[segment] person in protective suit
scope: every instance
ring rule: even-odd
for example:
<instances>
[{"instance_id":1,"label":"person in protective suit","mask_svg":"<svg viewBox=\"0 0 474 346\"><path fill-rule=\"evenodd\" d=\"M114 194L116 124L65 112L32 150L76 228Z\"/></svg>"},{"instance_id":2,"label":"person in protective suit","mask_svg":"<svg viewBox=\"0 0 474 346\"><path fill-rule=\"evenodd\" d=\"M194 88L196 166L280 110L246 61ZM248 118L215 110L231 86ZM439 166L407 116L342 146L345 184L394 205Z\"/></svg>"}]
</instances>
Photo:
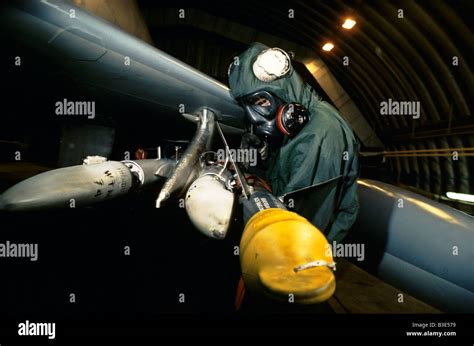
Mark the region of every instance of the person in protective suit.
<instances>
[{"instance_id":1,"label":"person in protective suit","mask_svg":"<svg viewBox=\"0 0 474 346\"><path fill-rule=\"evenodd\" d=\"M330 243L334 241L341 242L355 221L358 210L357 187L356 179L359 173L358 150L359 145L351 129L334 107L322 100L310 86L304 82L291 65L291 59L286 52L278 48L270 48L260 43L254 43L231 64L228 71L231 94L245 107L250 134L244 136L243 143L257 146L265 162L265 175L272 188L272 193L276 196L331 180L337 180L330 190L324 193L324 200L308 219L315 226L324 233Z\"/></svg>"}]
</instances>

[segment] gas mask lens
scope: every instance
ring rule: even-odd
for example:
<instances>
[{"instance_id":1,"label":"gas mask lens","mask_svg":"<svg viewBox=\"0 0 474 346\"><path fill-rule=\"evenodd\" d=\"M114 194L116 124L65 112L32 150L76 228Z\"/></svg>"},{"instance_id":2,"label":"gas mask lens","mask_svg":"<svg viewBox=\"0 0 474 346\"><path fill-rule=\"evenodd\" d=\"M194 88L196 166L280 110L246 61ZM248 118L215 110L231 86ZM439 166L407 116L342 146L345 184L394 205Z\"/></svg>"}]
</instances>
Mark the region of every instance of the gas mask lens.
<instances>
[{"instance_id":1,"label":"gas mask lens","mask_svg":"<svg viewBox=\"0 0 474 346\"><path fill-rule=\"evenodd\" d=\"M278 107L281 103L277 97L266 91L260 91L249 95L243 98L243 102L248 109L257 114L264 117L266 119L272 119L275 117Z\"/></svg>"}]
</instances>

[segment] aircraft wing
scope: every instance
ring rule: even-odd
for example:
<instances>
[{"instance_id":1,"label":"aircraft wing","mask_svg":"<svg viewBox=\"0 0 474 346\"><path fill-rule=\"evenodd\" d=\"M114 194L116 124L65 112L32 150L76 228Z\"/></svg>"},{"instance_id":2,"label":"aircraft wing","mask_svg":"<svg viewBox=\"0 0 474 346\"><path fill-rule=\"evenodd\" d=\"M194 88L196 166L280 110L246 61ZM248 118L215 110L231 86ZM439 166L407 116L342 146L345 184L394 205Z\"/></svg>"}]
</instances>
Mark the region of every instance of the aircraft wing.
<instances>
[{"instance_id":1,"label":"aircraft wing","mask_svg":"<svg viewBox=\"0 0 474 346\"><path fill-rule=\"evenodd\" d=\"M134 108L145 105L152 108L157 114L177 116L181 113L193 114L202 107L213 109L218 121L225 125L223 131L232 131L243 127L244 111L232 97L227 86L122 30L110 23L63 0L43 0L39 1L17 1L4 4L0 16L1 35L14 37L18 45L32 49L37 57L54 64L54 69L63 72L74 80L76 84L86 87L92 94L116 106L122 102Z\"/></svg>"}]
</instances>

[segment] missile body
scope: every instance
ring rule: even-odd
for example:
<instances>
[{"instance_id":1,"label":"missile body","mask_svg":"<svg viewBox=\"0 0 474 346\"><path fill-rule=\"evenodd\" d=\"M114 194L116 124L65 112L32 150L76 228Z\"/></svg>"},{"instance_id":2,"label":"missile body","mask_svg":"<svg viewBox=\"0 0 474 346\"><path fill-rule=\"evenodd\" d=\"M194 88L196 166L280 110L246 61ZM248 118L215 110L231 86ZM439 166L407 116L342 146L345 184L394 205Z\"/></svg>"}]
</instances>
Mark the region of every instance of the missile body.
<instances>
[{"instance_id":1,"label":"missile body","mask_svg":"<svg viewBox=\"0 0 474 346\"><path fill-rule=\"evenodd\" d=\"M173 160L162 159L158 160L143 160L118 162L112 161L96 164L72 166L53 170L36 175L17 184L5 191L0 197L0 210L11 211L28 211L56 209L86 206L118 197L145 186L156 182L171 174L175 164Z\"/></svg>"}]
</instances>

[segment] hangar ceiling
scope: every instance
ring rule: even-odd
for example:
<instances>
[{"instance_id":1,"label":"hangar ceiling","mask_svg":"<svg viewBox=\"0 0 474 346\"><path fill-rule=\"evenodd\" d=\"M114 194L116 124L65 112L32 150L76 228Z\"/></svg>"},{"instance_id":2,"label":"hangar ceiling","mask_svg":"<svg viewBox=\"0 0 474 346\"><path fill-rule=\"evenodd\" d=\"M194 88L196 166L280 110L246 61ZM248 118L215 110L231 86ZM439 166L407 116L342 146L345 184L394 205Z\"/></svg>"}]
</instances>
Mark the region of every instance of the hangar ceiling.
<instances>
[{"instance_id":1,"label":"hangar ceiling","mask_svg":"<svg viewBox=\"0 0 474 346\"><path fill-rule=\"evenodd\" d=\"M138 4L156 46L225 83L228 64L232 57L244 50L247 44L257 39L269 45L280 40L318 61L327 69L341 87L353 104L352 110L361 115L359 120L349 119L354 130L365 145L364 152L382 150L386 152L373 165L389 167L392 182L412 187L432 198L444 200L446 191L474 194L474 184L470 178L474 175L474 119L472 113L474 89L472 72L473 40L469 22L474 9L474 2L469 0L447 1L362 1L322 0L274 2L261 1L257 2L241 1L235 3L221 2L206 4L179 2L167 3L138 0ZM409 115L381 115L381 102L390 100L420 102L420 118ZM343 30L340 25L349 16L358 22L352 30ZM335 48L327 53L320 48L325 42L332 42ZM472 206L466 204L450 203L458 208L472 212ZM330 97L331 91L318 80L322 88ZM184 18L179 17L180 9L187 12ZM307 62L299 60L312 70ZM343 113L339 104L333 102Z\"/></svg>"},{"instance_id":2,"label":"hangar ceiling","mask_svg":"<svg viewBox=\"0 0 474 346\"><path fill-rule=\"evenodd\" d=\"M346 2L332 1L292 1L270 6L264 2L252 3L242 2L230 11L225 4L213 6L205 10L286 39L318 51L321 57L344 86L350 90L358 105L379 133L398 134L430 126L447 125L450 118L457 124L472 120L469 102L474 92L472 76L472 34L468 27L467 13L472 13L473 1L458 1L450 3L439 1L416 2L412 1L360 1ZM421 102L423 116L416 121L405 117L380 118L379 103L389 98ZM355 18L358 22L353 30L343 30L340 25L347 16ZM333 42L336 48L328 53L322 52L320 48L326 40ZM350 60L349 66L343 66L342 59L346 55ZM288 9L294 9L294 19L288 19ZM453 66L453 57L459 57L458 66ZM403 18L399 18L399 9L403 11Z\"/></svg>"}]
</instances>

